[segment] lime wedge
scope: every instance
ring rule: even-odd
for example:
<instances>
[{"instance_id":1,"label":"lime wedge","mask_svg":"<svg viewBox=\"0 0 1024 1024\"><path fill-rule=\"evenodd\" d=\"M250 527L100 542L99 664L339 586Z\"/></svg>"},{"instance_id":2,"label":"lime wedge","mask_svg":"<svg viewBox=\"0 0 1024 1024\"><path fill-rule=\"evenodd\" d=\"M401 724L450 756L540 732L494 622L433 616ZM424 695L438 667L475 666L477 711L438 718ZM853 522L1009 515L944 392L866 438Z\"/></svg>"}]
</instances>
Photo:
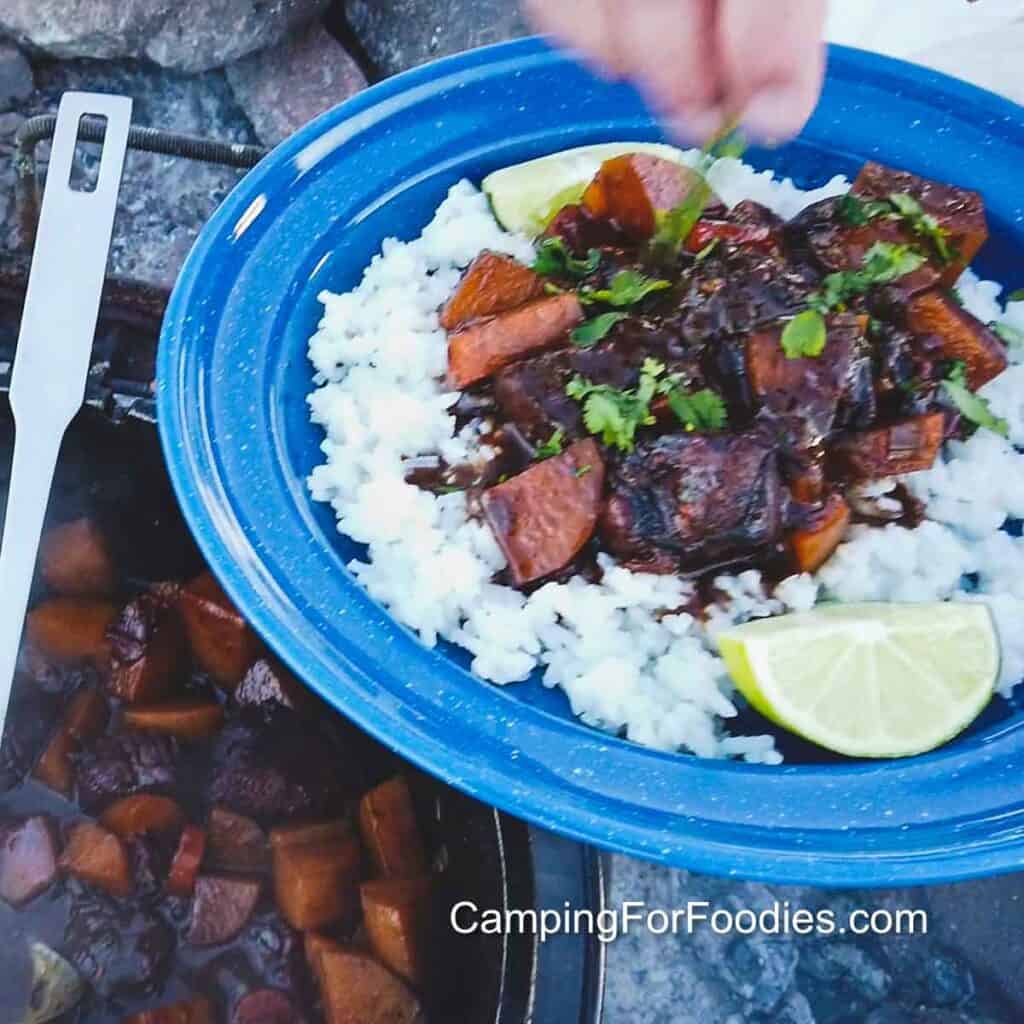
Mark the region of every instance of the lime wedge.
<instances>
[{"instance_id":1,"label":"lime wedge","mask_svg":"<svg viewBox=\"0 0 1024 1024\"><path fill-rule=\"evenodd\" d=\"M489 199L496 217L505 229L533 237L542 232L551 219L563 206L581 200L584 191L604 161L628 153L648 153L681 163L685 162L683 151L665 144L638 142L619 142L574 148L496 171L483 179L482 188Z\"/></svg>"},{"instance_id":2,"label":"lime wedge","mask_svg":"<svg viewBox=\"0 0 1024 1024\"><path fill-rule=\"evenodd\" d=\"M999 671L999 645L988 608L980 604L941 603L924 605L876 604L822 606L809 612L749 622L719 635L720 651L739 690L756 709L777 724L829 750L852 756L873 758L910 756L934 749L958 734L975 719L991 698Z\"/></svg>"}]
</instances>

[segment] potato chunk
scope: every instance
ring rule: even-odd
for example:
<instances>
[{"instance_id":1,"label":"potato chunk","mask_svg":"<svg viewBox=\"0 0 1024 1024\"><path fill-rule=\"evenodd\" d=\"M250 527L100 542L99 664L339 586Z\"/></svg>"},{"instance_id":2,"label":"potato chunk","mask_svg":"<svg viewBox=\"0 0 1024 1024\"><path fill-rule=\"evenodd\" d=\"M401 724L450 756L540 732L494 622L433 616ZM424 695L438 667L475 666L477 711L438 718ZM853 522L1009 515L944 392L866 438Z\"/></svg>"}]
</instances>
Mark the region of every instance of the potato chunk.
<instances>
[{"instance_id":1,"label":"potato chunk","mask_svg":"<svg viewBox=\"0 0 1024 1024\"><path fill-rule=\"evenodd\" d=\"M648 239L655 233L658 213L670 210L680 205L701 180L697 173L672 161L649 154L627 154L605 161L584 194L583 204L591 214L614 222L626 233L637 239Z\"/></svg>"},{"instance_id":2,"label":"potato chunk","mask_svg":"<svg viewBox=\"0 0 1024 1024\"><path fill-rule=\"evenodd\" d=\"M262 886L258 880L225 875L199 875L195 883L193 904L187 939L191 945L201 947L217 945L230 941L239 935L249 921L259 899Z\"/></svg>"},{"instance_id":3,"label":"potato chunk","mask_svg":"<svg viewBox=\"0 0 1024 1024\"><path fill-rule=\"evenodd\" d=\"M28 616L26 626L26 638L41 655L59 663L90 662L100 667L106 667L110 656L110 646L106 635L108 629L117 616L117 607L105 601L68 597L62 597L47 601L37 606Z\"/></svg>"},{"instance_id":4,"label":"potato chunk","mask_svg":"<svg viewBox=\"0 0 1024 1024\"><path fill-rule=\"evenodd\" d=\"M236 687L253 661L260 655L261 643L210 572L205 572L188 584L181 592L180 607L195 661L218 683L231 691Z\"/></svg>"},{"instance_id":5,"label":"potato chunk","mask_svg":"<svg viewBox=\"0 0 1024 1024\"><path fill-rule=\"evenodd\" d=\"M474 260L464 274L455 292L441 310L440 325L447 331L453 331L472 321L516 308L544 295L544 281L534 271L507 255L486 251Z\"/></svg>"},{"instance_id":6,"label":"potato chunk","mask_svg":"<svg viewBox=\"0 0 1024 1024\"><path fill-rule=\"evenodd\" d=\"M513 478L486 491L482 500L486 518L507 559L515 583L520 586L542 578L565 567L582 549L593 534L599 515L604 482L604 464L596 441L589 439L576 443L561 454L538 463Z\"/></svg>"},{"instance_id":7,"label":"potato chunk","mask_svg":"<svg viewBox=\"0 0 1024 1024\"><path fill-rule=\"evenodd\" d=\"M71 756L83 742L93 738L103 731L107 723L108 715L107 702L97 688L90 686L77 692L71 701L64 718L39 760L33 773L34 777L55 791L69 797L73 784L73 773Z\"/></svg>"},{"instance_id":8,"label":"potato chunk","mask_svg":"<svg viewBox=\"0 0 1024 1024\"><path fill-rule=\"evenodd\" d=\"M104 811L100 819L101 824L120 838L127 840L140 835L174 833L185 824L185 816L180 806L170 797L152 794L134 794L118 800Z\"/></svg>"},{"instance_id":9,"label":"potato chunk","mask_svg":"<svg viewBox=\"0 0 1024 1024\"><path fill-rule=\"evenodd\" d=\"M920 337L934 337L940 341L944 358L965 362L969 387L976 390L1001 373L1007 366L1006 347L1000 338L989 328L941 291L929 291L914 298L907 307L907 322L911 332Z\"/></svg>"},{"instance_id":10,"label":"potato chunk","mask_svg":"<svg viewBox=\"0 0 1024 1024\"><path fill-rule=\"evenodd\" d=\"M307 944L307 950L312 954L313 970L319 985L324 1011L328 1024L424 1024L425 1018L422 1008L412 991L399 979L372 957L363 952L321 939L314 944Z\"/></svg>"},{"instance_id":11,"label":"potato chunk","mask_svg":"<svg viewBox=\"0 0 1024 1024\"><path fill-rule=\"evenodd\" d=\"M568 331L584 320L583 308L575 294L567 293L539 299L513 310L474 322L449 337L448 366L448 387L458 391L489 377L507 365L530 354L553 346L564 339Z\"/></svg>"},{"instance_id":12,"label":"potato chunk","mask_svg":"<svg viewBox=\"0 0 1024 1024\"><path fill-rule=\"evenodd\" d=\"M81 518L51 529L43 537L40 548L40 569L44 580L56 593L67 596L106 596L114 591L118 579L106 539L92 520Z\"/></svg>"},{"instance_id":13,"label":"potato chunk","mask_svg":"<svg viewBox=\"0 0 1024 1024\"><path fill-rule=\"evenodd\" d=\"M271 835L275 895L279 909L292 926L300 930L316 929L351 919L358 904L358 886L361 873L361 851L358 839L352 832L347 822L333 822L309 826L297 826L274 829Z\"/></svg>"},{"instance_id":14,"label":"potato chunk","mask_svg":"<svg viewBox=\"0 0 1024 1024\"><path fill-rule=\"evenodd\" d=\"M815 573L829 558L843 539L850 520L850 510L845 500L839 494L833 494L830 498L819 523L816 527L794 531L789 538L792 551L799 573Z\"/></svg>"},{"instance_id":15,"label":"potato chunk","mask_svg":"<svg viewBox=\"0 0 1024 1024\"><path fill-rule=\"evenodd\" d=\"M359 818L361 835L377 874L389 878L408 878L423 875L427 869L427 857L416 820L410 791L406 780L399 775L380 784L365 794L360 801Z\"/></svg>"},{"instance_id":16,"label":"potato chunk","mask_svg":"<svg viewBox=\"0 0 1024 1024\"><path fill-rule=\"evenodd\" d=\"M65 873L97 887L116 897L129 897L134 887L127 851L120 838L100 825L92 822L82 822L73 827L59 862L61 870Z\"/></svg>"},{"instance_id":17,"label":"potato chunk","mask_svg":"<svg viewBox=\"0 0 1024 1024\"><path fill-rule=\"evenodd\" d=\"M165 733L185 741L202 739L217 734L224 720L224 710L217 702L191 699L183 699L156 705L137 705L127 709L122 717L125 728Z\"/></svg>"},{"instance_id":18,"label":"potato chunk","mask_svg":"<svg viewBox=\"0 0 1024 1024\"><path fill-rule=\"evenodd\" d=\"M382 879L363 883L360 893L366 931L373 951L384 964L415 987L422 987L429 975L433 888L429 876L415 879Z\"/></svg>"}]
</instances>

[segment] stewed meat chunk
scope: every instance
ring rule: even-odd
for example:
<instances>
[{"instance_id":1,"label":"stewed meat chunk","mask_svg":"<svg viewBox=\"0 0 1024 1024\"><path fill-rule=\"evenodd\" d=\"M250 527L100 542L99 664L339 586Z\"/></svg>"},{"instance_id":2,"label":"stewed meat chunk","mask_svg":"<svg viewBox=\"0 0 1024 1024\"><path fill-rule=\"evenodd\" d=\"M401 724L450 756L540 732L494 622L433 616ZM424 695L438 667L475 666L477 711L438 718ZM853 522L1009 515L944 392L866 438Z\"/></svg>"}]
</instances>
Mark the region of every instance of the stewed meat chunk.
<instances>
[{"instance_id":1,"label":"stewed meat chunk","mask_svg":"<svg viewBox=\"0 0 1024 1024\"><path fill-rule=\"evenodd\" d=\"M617 558L642 571L663 572L690 571L750 558L780 539L784 522L784 496L775 449L760 431L731 435L672 434L642 445L612 470L610 495L601 516L600 533L605 545Z\"/></svg>"}]
</instances>

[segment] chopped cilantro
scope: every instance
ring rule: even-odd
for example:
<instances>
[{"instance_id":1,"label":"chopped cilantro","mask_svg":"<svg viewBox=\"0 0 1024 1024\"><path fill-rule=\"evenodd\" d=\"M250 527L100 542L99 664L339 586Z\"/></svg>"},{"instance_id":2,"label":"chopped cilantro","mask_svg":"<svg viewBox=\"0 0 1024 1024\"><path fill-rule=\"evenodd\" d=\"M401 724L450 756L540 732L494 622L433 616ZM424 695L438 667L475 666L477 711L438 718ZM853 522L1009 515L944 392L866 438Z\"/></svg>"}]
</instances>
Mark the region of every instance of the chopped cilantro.
<instances>
[{"instance_id":1,"label":"chopped cilantro","mask_svg":"<svg viewBox=\"0 0 1024 1024\"><path fill-rule=\"evenodd\" d=\"M555 430L547 442L537 447L535 454L535 460L540 461L562 454L564 439L564 431L560 428Z\"/></svg>"},{"instance_id":2,"label":"chopped cilantro","mask_svg":"<svg viewBox=\"0 0 1024 1024\"><path fill-rule=\"evenodd\" d=\"M1009 324L1002 322L995 322L989 325L993 331L1005 342L1009 345L1016 346L1024 346L1024 331Z\"/></svg>"},{"instance_id":3,"label":"chopped cilantro","mask_svg":"<svg viewBox=\"0 0 1024 1024\"><path fill-rule=\"evenodd\" d=\"M827 329L823 314L816 309L809 309L802 312L788 322L782 333L781 344L787 358L792 359L820 356L824 350L827 339Z\"/></svg>"},{"instance_id":4,"label":"chopped cilantro","mask_svg":"<svg viewBox=\"0 0 1024 1024\"><path fill-rule=\"evenodd\" d=\"M589 347L604 338L616 324L627 318L629 314L622 312L609 312L595 317L573 330L570 336L573 343L579 347Z\"/></svg>"},{"instance_id":5,"label":"chopped cilantro","mask_svg":"<svg viewBox=\"0 0 1024 1024\"><path fill-rule=\"evenodd\" d=\"M733 122L724 127L705 147L694 170L698 177L681 204L671 210L659 213L656 232L651 241L651 254L661 262L669 262L675 259L681 247L701 217L714 193L707 180L707 175L719 159L741 157L746 147L745 141Z\"/></svg>"},{"instance_id":6,"label":"chopped cilantro","mask_svg":"<svg viewBox=\"0 0 1024 1024\"><path fill-rule=\"evenodd\" d=\"M535 261L532 266L533 271L542 276L566 278L581 280L598 270L602 258L599 250L590 248L586 259L579 259L572 256L563 239L556 237L542 239L537 247Z\"/></svg>"},{"instance_id":7,"label":"chopped cilantro","mask_svg":"<svg viewBox=\"0 0 1024 1024\"><path fill-rule=\"evenodd\" d=\"M650 403L658 391L659 378L664 374L665 365L648 357L644 362L636 389L621 390L609 385L598 385L579 375L575 376L566 387L566 395L583 404L583 421L589 433L601 436L604 443L628 452L634 448L636 431L641 427L653 424L655 420L650 411Z\"/></svg>"},{"instance_id":8,"label":"chopped cilantro","mask_svg":"<svg viewBox=\"0 0 1024 1024\"><path fill-rule=\"evenodd\" d=\"M957 362L952 367L942 385L947 396L963 417L977 426L991 431L1002 437L1008 437L1009 427L1005 420L994 415L991 410L988 401L970 390L967 381L966 368L962 362Z\"/></svg>"},{"instance_id":9,"label":"chopped cilantro","mask_svg":"<svg viewBox=\"0 0 1024 1024\"><path fill-rule=\"evenodd\" d=\"M919 201L909 193L893 193L884 199L869 199L851 194L845 195L839 200L838 211L843 220L852 226L862 226L881 218L903 221L912 232L932 245L938 258L944 263L954 262L960 256L949 242L949 231L940 225L934 216L926 212Z\"/></svg>"},{"instance_id":10,"label":"chopped cilantro","mask_svg":"<svg viewBox=\"0 0 1024 1024\"><path fill-rule=\"evenodd\" d=\"M628 269L617 272L606 289L583 289L580 298L585 303L601 302L620 308L634 305L652 293L670 288L672 283L662 279L652 278L635 270Z\"/></svg>"},{"instance_id":11,"label":"chopped cilantro","mask_svg":"<svg viewBox=\"0 0 1024 1024\"><path fill-rule=\"evenodd\" d=\"M580 467L576 470L575 475L578 478L582 478L593 470L593 466L591 464L587 464Z\"/></svg>"},{"instance_id":12,"label":"chopped cilantro","mask_svg":"<svg viewBox=\"0 0 1024 1024\"><path fill-rule=\"evenodd\" d=\"M840 197L838 204L838 211L843 220L851 226L863 226L877 219L893 216L892 208L888 203L882 200L864 199L852 193L849 193Z\"/></svg>"},{"instance_id":13,"label":"chopped cilantro","mask_svg":"<svg viewBox=\"0 0 1024 1024\"><path fill-rule=\"evenodd\" d=\"M1017 289L1008 294L1007 301L1011 303L1018 302L1024 302L1024 289Z\"/></svg>"},{"instance_id":14,"label":"chopped cilantro","mask_svg":"<svg viewBox=\"0 0 1024 1024\"><path fill-rule=\"evenodd\" d=\"M843 271L830 274L824 279L823 288L807 297L811 309L823 314L835 309L843 310L850 299L867 292L875 285L889 283L916 271L926 262L924 254L912 246L877 241L865 255L861 269L853 271Z\"/></svg>"},{"instance_id":15,"label":"chopped cilantro","mask_svg":"<svg viewBox=\"0 0 1024 1024\"><path fill-rule=\"evenodd\" d=\"M700 263L710 256L718 246L721 240L716 236L695 255L695 262Z\"/></svg>"},{"instance_id":16,"label":"chopped cilantro","mask_svg":"<svg viewBox=\"0 0 1024 1024\"><path fill-rule=\"evenodd\" d=\"M705 389L689 394L676 387L668 393L668 403L671 410L684 425L687 431L697 431L702 432L722 430L727 422L727 410L723 400L715 391Z\"/></svg>"}]
</instances>

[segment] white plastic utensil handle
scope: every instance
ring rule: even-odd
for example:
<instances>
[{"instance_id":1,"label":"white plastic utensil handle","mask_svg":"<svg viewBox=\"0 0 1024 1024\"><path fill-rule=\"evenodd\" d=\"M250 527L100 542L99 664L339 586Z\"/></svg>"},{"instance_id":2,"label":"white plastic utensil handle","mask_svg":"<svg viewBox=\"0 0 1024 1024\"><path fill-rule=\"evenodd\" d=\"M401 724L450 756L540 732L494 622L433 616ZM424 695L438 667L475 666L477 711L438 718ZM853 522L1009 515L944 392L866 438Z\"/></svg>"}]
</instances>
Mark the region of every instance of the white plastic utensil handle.
<instances>
[{"instance_id":1,"label":"white plastic utensil handle","mask_svg":"<svg viewBox=\"0 0 1024 1024\"><path fill-rule=\"evenodd\" d=\"M6 715L44 518L63 435L83 403L131 121L132 101L125 97L69 92L62 97L51 153L10 388L10 400L17 430L0 559L0 732ZM90 192L73 189L70 180L81 118L89 114L107 118L106 135L95 189Z\"/></svg>"}]
</instances>

